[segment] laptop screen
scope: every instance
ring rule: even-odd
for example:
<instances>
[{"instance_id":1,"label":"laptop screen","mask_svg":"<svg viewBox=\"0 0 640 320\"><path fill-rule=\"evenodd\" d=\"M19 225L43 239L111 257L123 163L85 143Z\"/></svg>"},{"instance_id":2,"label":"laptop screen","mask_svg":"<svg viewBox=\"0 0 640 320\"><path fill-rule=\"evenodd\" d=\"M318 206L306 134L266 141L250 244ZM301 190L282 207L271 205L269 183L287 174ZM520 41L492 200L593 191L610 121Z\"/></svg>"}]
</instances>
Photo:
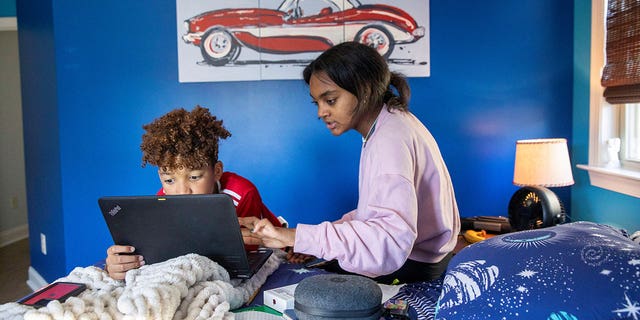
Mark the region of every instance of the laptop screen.
<instances>
[{"instance_id":1,"label":"laptop screen","mask_svg":"<svg viewBox=\"0 0 640 320\"><path fill-rule=\"evenodd\" d=\"M104 218L115 244L135 246L135 254L143 255L146 265L162 261L190 253L196 253L210 258L224 267L232 277L249 277L257 270L252 270L245 250L235 209L231 198L223 194L207 194L201 195L153 196L123 196L101 197L98 202Z\"/></svg>"}]
</instances>

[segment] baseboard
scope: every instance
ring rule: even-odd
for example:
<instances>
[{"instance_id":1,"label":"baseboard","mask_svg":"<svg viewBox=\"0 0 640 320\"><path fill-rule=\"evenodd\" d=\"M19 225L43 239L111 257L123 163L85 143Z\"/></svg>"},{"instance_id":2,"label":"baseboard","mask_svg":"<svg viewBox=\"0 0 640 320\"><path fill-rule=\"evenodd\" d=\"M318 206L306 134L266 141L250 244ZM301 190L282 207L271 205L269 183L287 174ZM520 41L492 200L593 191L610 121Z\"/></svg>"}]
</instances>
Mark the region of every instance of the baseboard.
<instances>
[{"instance_id":1,"label":"baseboard","mask_svg":"<svg viewBox=\"0 0 640 320\"><path fill-rule=\"evenodd\" d=\"M28 224L25 224L11 229L0 231L0 248L10 244L28 237Z\"/></svg>"},{"instance_id":2,"label":"baseboard","mask_svg":"<svg viewBox=\"0 0 640 320\"><path fill-rule=\"evenodd\" d=\"M0 31L13 31L17 30L17 21L16 17L0 17Z\"/></svg>"},{"instance_id":3,"label":"baseboard","mask_svg":"<svg viewBox=\"0 0 640 320\"><path fill-rule=\"evenodd\" d=\"M28 270L28 276L27 285L34 291L35 291L49 284L47 282L31 265Z\"/></svg>"}]
</instances>

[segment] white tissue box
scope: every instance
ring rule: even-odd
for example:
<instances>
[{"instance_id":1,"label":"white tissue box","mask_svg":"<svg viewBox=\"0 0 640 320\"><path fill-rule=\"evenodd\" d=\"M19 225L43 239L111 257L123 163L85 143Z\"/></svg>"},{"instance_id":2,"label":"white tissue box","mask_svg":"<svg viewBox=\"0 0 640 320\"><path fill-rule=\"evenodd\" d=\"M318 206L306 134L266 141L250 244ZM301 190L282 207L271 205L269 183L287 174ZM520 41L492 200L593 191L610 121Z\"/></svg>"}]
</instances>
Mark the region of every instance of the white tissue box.
<instances>
[{"instance_id":1,"label":"white tissue box","mask_svg":"<svg viewBox=\"0 0 640 320\"><path fill-rule=\"evenodd\" d=\"M264 291L263 296L264 305L282 313L287 309L294 309L294 294L297 283L292 285L286 286L268 290Z\"/></svg>"}]
</instances>

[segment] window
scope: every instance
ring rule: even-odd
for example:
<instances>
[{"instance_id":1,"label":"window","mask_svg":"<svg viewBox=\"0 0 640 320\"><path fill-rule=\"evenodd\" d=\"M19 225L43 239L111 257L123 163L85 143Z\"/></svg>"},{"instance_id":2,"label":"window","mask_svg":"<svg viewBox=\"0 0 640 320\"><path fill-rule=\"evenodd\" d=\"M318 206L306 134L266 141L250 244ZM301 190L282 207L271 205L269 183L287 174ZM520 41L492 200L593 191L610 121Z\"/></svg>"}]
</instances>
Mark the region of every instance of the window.
<instances>
[{"instance_id":1,"label":"window","mask_svg":"<svg viewBox=\"0 0 640 320\"><path fill-rule=\"evenodd\" d=\"M640 170L640 103L635 103L631 104L626 104L624 115L621 119L624 124L621 134L623 143L622 148L622 153L621 157L623 162L623 166Z\"/></svg>"},{"instance_id":2,"label":"window","mask_svg":"<svg viewBox=\"0 0 640 320\"><path fill-rule=\"evenodd\" d=\"M592 185L633 196L640 197L640 164L639 137L640 123L639 119L640 108L638 103L628 103L612 104L606 101L604 97L605 92L601 84L602 73L605 62L605 27L606 0L592 0L591 34L590 99L589 160L589 165L577 165L582 169L588 170ZM614 153L620 160L619 164L611 160ZM616 137L618 142L620 152L616 151Z\"/></svg>"}]
</instances>

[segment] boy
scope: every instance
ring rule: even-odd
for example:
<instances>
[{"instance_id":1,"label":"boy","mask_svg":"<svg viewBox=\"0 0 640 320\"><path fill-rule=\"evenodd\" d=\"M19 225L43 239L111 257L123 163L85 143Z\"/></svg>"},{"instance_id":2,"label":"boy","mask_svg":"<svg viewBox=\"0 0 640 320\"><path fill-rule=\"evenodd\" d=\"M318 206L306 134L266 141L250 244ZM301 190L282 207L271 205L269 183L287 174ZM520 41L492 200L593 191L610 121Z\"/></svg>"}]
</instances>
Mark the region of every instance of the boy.
<instances>
[{"instance_id":1,"label":"boy","mask_svg":"<svg viewBox=\"0 0 640 320\"><path fill-rule=\"evenodd\" d=\"M176 109L155 120L151 123L143 126L145 132L142 137L143 166L150 164L158 167L158 173L162 186L157 195L205 194L212 193L224 193L232 197L238 217L254 217L267 219L275 225L281 226L280 222L275 216L263 203L256 187L248 180L234 173L223 171L223 164L218 159L218 140L227 138L232 134L223 127L223 121L210 114L209 110L197 105L190 113L182 108ZM105 269L113 279L120 280L125 278L126 271L145 265L143 256L137 255L128 255L136 249L130 246L117 244L108 248Z\"/></svg>"}]
</instances>

